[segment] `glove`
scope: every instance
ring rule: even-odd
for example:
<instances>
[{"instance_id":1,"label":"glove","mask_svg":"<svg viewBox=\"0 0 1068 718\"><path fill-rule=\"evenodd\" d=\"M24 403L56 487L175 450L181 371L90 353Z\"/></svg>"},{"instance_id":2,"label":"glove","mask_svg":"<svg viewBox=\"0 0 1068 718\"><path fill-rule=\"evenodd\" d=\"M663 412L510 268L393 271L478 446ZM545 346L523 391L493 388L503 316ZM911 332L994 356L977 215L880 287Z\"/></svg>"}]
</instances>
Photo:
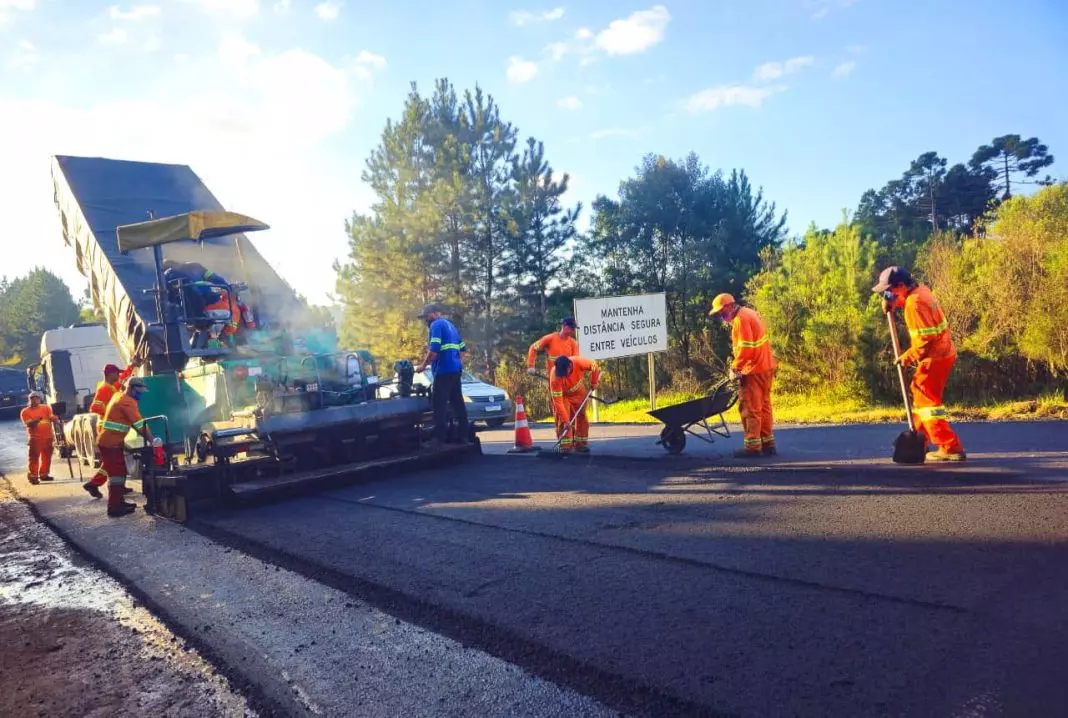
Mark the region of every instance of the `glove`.
<instances>
[{"instance_id":1,"label":"glove","mask_svg":"<svg viewBox=\"0 0 1068 718\"><path fill-rule=\"evenodd\" d=\"M731 368L728 374L728 378L732 381L737 381L741 379L742 375L735 368Z\"/></svg>"},{"instance_id":2,"label":"glove","mask_svg":"<svg viewBox=\"0 0 1068 718\"><path fill-rule=\"evenodd\" d=\"M902 354L895 363L899 364L906 369L916 363L917 359L915 352L911 349Z\"/></svg>"},{"instance_id":3,"label":"glove","mask_svg":"<svg viewBox=\"0 0 1068 718\"><path fill-rule=\"evenodd\" d=\"M889 300L883 299L881 303L883 313L890 313L895 309L894 302Z\"/></svg>"},{"instance_id":4,"label":"glove","mask_svg":"<svg viewBox=\"0 0 1068 718\"><path fill-rule=\"evenodd\" d=\"M535 375L538 373L537 372L536 368L532 367L531 367L527 369L527 374L530 375Z\"/></svg>"}]
</instances>

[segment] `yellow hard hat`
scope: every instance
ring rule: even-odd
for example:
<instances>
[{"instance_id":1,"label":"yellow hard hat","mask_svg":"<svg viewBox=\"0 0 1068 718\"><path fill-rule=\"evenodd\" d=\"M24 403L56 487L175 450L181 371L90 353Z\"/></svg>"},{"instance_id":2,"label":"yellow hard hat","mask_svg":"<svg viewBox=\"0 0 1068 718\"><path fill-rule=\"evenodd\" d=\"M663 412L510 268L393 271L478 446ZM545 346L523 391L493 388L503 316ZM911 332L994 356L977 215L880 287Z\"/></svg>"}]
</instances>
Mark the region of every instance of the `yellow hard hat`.
<instances>
[{"instance_id":1,"label":"yellow hard hat","mask_svg":"<svg viewBox=\"0 0 1068 718\"><path fill-rule=\"evenodd\" d=\"M713 316L717 315L726 307L736 303L732 295L725 293L721 293L713 299L709 316Z\"/></svg>"}]
</instances>

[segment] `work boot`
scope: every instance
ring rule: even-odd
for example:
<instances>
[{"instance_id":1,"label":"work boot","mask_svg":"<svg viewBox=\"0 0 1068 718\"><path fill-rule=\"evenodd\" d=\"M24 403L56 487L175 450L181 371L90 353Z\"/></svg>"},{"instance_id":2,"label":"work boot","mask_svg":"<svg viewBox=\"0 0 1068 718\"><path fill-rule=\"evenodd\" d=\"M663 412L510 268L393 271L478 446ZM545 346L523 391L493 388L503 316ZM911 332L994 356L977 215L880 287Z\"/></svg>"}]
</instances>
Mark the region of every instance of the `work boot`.
<instances>
[{"instance_id":1,"label":"work boot","mask_svg":"<svg viewBox=\"0 0 1068 718\"><path fill-rule=\"evenodd\" d=\"M29 475L28 474L27 478L30 484L33 485L38 485L41 483L40 482L37 476Z\"/></svg>"},{"instance_id":2,"label":"work boot","mask_svg":"<svg viewBox=\"0 0 1068 718\"><path fill-rule=\"evenodd\" d=\"M123 486L123 490L124 494L129 494L134 492L133 488Z\"/></svg>"},{"instance_id":3,"label":"work boot","mask_svg":"<svg viewBox=\"0 0 1068 718\"><path fill-rule=\"evenodd\" d=\"M761 450L756 450L752 451L745 449L736 449L733 454L734 458L741 458L745 459L762 458L763 454Z\"/></svg>"},{"instance_id":4,"label":"work boot","mask_svg":"<svg viewBox=\"0 0 1068 718\"><path fill-rule=\"evenodd\" d=\"M966 460L966 453L962 450L955 452L944 451L941 447L938 450L929 452L925 455L928 462L962 462Z\"/></svg>"},{"instance_id":5,"label":"work boot","mask_svg":"<svg viewBox=\"0 0 1068 718\"><path fill-rule=\"evenodd\" d=\"M40 476L38 480L47 482L54 481L54 477L50 477L52 476L45 474L47 475Z\"/></svg>"},{"instance_id":6,"label":"work boot","mask_svg":"<svg viewBox=\"0 0 1068 718\"><path fill-rule=\"evenodd\" d=\"M123 503L115 507L108 507L107 514L110 517L119 517L131 514L135 512L137 508L135 504Z\"/></svg>"},{"instance_id":7,"label":"work boot","mask_svg":"<svg viewBox=\"0 0 1068 718\"><path fill-rule=\"evenodd\" d=\"M762 456L777 456L777 450L775 445L765 445L762 449Z\"/></svg>"},{"instance_id":8,"label":"work boot","mask_svg":"<svg viewBox=\"0 0 1068 718\"><path fill-rule=\"evenodd\" d=\"M87 482L82 484L82 488L94 499L99 499L104 498L98 486L91 482Z\"/></svg>"},{"instance_id":9,"label":"work boot","mask_svg":"<svg viewBox=\"0 0 1068 718\"><path fill-rule=\"evenodd\" d=\"M578 453L590 453L590 449L589 449L588 445L582 444L584 445L576 445L573 450Z\"/></svg>"}]
</instances>

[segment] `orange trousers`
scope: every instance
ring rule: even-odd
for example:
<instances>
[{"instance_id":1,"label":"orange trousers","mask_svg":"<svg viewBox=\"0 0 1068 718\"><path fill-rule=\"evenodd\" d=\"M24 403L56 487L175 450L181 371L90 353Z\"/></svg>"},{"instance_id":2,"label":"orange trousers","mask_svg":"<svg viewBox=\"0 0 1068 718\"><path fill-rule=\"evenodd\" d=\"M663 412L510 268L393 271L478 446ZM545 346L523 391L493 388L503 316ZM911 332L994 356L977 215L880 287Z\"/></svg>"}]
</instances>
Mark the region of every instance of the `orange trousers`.
<instances>
[{"instance_id":1,"label":"orange trousers","mask_svg":"<svg viewBox=\"0 0 1068 718\"><path fill-rule=\"evenodd\" d=\"M944 451L950 453L958 453L963 451L962 444L946 419L947 413L943 403L944 390L956 358L952 357L947 359L925 359L919 362L911 382L911 390L913 402L913 417L918 431L924 434L928 441L938 446Z\"/></svg>"},{"instance_id":2,"label":"orange trousers","mask_svg":"<svg viewBox=\"0 0 1068 718\"><path fill-rule=\"evenodd\" d=\"M766 447L772 449L775 445L773 430L773 414L771 396L775 371L750 374L742 377L739 393L739 408L744 434L744 450L754 453L760 452Z\"/></svg>"},{"instance_id":3,"label":"orange trousers","mask_svg":"<svg viewBox=\"0 0 1068 718\"><path fill-rule=\"evenodd\" d=\"M588 444L589 424L587 412L588 406L583 408L575 422L569 428L568 424L578 411L587 392L583 387L582 390L553 398L553 406L557 437L560 442L560 451L569 451L576 447L583 447Z\"/></svg>"},{"instance_id":4,"label":"orange trousers","mask_svg":"<svg viewBox=\"0 0 1068 718\"><path fill-rule=\"evenodd\" d=\"M43 476L49 476L54 446L54 440L50 437L46 439L32 437L28 439L28 476L36 478Z\"/></svg>"}]
</instances>

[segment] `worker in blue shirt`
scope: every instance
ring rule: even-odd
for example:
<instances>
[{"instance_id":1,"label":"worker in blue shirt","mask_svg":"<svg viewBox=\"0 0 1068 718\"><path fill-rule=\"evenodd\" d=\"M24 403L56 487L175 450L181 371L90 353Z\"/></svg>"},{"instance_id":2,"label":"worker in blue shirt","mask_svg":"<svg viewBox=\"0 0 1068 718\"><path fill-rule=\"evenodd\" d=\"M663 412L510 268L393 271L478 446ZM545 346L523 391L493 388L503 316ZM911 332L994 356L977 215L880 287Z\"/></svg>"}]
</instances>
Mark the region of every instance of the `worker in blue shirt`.
<instances>
[{"instance_id":1,"label":"worker in blue shirt","mask_svg":"<svg viewBox=\"0 0 1068 718\"><path fill-rule=\"evenodd\" d=\"M446 441L447 419L447 407L451 406L457 423L460 444L467 441L468 419L461 387L461 380L463 367L461 353L466 351L466 347L456 327L444 316L445 308L437 304L425 305L418 316L429 325L429 345L425 359L415 370L421 373L431 366L433 378L432 399L434 418L435 439L438 444Z\"/></svg>"}]
</instances>

